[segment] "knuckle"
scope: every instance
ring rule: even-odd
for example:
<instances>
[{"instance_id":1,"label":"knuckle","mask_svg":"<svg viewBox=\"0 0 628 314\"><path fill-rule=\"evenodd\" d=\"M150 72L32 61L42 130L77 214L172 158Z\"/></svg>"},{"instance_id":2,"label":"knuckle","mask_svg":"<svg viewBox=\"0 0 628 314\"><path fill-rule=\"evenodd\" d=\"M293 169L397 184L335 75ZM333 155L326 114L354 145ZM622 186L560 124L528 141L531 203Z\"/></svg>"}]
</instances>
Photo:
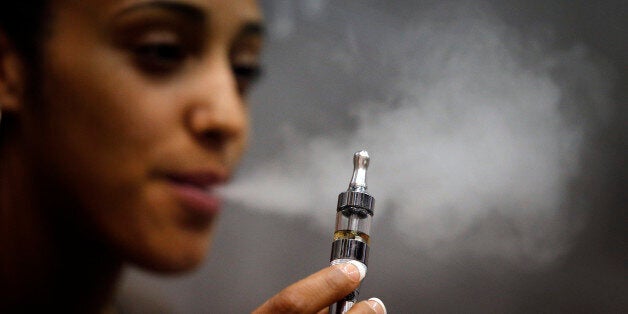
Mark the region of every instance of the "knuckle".
<instances>
[{"instance_id":1,"label":"knuckle","mask_svg":"<svg viewBox=\"0 0 628 314\"><path fill-rule=\"evenodd\" d=\"M346 276L329 276L325 278L325 284L327 288L338 293L343 292L341 293L352 291L358 284L353 282Z\"/></svg>"}]
</instances>

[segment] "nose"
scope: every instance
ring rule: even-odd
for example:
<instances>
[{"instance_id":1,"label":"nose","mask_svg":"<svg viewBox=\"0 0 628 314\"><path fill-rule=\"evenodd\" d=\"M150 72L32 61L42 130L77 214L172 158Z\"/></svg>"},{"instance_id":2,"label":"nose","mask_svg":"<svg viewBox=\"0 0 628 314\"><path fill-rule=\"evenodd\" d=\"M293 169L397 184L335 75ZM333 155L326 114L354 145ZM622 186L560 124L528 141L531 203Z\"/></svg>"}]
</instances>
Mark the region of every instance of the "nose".
<instances>
[{"instance_id":1,"label":"nose","mask_svg":"<svg viewBox=\"0 0 628 314\"><path fill-rule=\"evenodd\" d=\"M238 91L238 87L227 56L208 61L206 65L198 68L195 77L191 80L192 96L187 114L188 125L193 135L202 145L211 150L221 153L230 153L231 147L245 142L248 131L248 113L243 98Z\"/></svg>"}]
</instances>

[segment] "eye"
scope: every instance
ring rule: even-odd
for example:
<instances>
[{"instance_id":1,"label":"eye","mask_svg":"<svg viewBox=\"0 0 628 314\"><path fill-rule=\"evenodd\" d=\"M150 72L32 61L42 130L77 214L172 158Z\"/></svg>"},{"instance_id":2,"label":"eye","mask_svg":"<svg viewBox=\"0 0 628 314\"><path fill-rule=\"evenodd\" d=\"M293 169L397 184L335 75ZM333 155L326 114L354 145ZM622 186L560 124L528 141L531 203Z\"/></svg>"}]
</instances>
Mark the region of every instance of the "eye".
<instances>
[{"instance_id":1,"label":"eye","mask_svg":"<svg viewBox=\"0 0 628 314\"><path fill-rule=\"evenodd\" d=\"M171 32L150 32L141 37L137 44L132 46L132 51L136 62L142 70L151 74L162 75L171 73L181 68L191 53L190 49L184 45L175 33Z\"/></svg>"},{"instance_id":2,"label":"eye","mask_svg":"<svg viewBox=\"0 0 628 314\"><path fill-rule=\"evenodd\" d=\"M244 95L249 90L250 86L258 80L262 73L261 67L257 64L253 65L244 64L240 65L235 64L232 66L232 70L235 76L238 86L238 91Z\"/></svg>"},{"instance_id":3,"label":"eye","mask_svg":"<svg viewBox=\"0 0 628 314\"><path fill-rule=\"evenodd\" d=\"M152 73L164 73L172 72L181 66L185 60L187 55L185 49L180 45L168 43L153 43L149 44L144 44L139 46L134 49L134 53L138 64L142 69Z\"/></svg>"},{"instance_id":4,"label":"eye","mask_svg":"<svg viewBox=\"0 0 628 314\"><path fill-rule=\"evenodd\" d=\"M259 29L255 28L255 30L245 26L240 36L235 39L230 51L230 58L232 66L232 70L237 82L239 91L241 95L246 95L252 84L256 82L262 74L262 70L260 66L261 60L261 54L262 38Z\"/></svg>"}]
</instances>

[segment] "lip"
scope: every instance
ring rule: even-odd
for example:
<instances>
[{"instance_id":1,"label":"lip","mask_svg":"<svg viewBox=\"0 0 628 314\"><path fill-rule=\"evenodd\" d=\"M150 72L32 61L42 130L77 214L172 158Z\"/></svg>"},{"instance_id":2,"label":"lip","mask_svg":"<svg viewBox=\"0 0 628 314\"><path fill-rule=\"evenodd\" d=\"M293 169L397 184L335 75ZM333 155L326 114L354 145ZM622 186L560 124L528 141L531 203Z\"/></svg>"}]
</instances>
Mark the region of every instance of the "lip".
<instances>
[{"instance_id":1,"label":"lip","mask_svg":"<svg viewBox=\"0 0 628 314\"><path fill-rule=\"evenodd\" d=\"M225 183L227 179L227 175L222 175L216 172L199 171L193 172L184 172L168 173L165 176L175 195L186 209L198 214L205 216L212 216L218 214L221 208L221 198L213 191L216 187Z\"/></svg>"}]
</instances>

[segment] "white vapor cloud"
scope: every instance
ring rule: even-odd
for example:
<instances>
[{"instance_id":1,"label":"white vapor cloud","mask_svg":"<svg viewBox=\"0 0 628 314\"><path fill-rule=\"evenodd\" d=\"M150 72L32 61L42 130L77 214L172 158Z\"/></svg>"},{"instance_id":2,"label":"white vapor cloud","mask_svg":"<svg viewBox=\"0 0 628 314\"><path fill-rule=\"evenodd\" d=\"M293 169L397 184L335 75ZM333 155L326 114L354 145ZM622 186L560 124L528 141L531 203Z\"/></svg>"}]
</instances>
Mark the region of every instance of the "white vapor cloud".
<instances>
[{"instance_id":1,"label":"white vapor cloud","mask_svg":"<svg viewBox=\"0 0 628 314\"><path fill-rule=\"evenodd\" d=\"M347 44L328 47L332 61L339 60L338 68L351 72L367 54L395 73L387 78L390 98L357 103L349 107L356 126L350 131L321 126L321 135L311 137L292 126L286 125L286 149L271 160L260 161L257 169L245 173L224 192L227 197L253 210L313 217L327 230L332 222L337 194L347 187L351 172L353 152L366 148L371 155L371 168L368 175L369 191L376 199L375 225L385 215L411 248L444 257L461 252L500 258L530 267L548 265L567 249L585 219L576 208L566 208L565 197L569 183L580 171L580 154L591 126L604 118L609 82L602 67L583 46L556 47L549 36L522 32L501 20L485 5L467 3L453 7L449 4L425 11L417 23L401 30L393 37L370 39L377 42L377 49L366 52L355 47L359 39L352 38ZM584 111L585 107L597 108L595 112Z\"/></svg>"}]
</instances>

